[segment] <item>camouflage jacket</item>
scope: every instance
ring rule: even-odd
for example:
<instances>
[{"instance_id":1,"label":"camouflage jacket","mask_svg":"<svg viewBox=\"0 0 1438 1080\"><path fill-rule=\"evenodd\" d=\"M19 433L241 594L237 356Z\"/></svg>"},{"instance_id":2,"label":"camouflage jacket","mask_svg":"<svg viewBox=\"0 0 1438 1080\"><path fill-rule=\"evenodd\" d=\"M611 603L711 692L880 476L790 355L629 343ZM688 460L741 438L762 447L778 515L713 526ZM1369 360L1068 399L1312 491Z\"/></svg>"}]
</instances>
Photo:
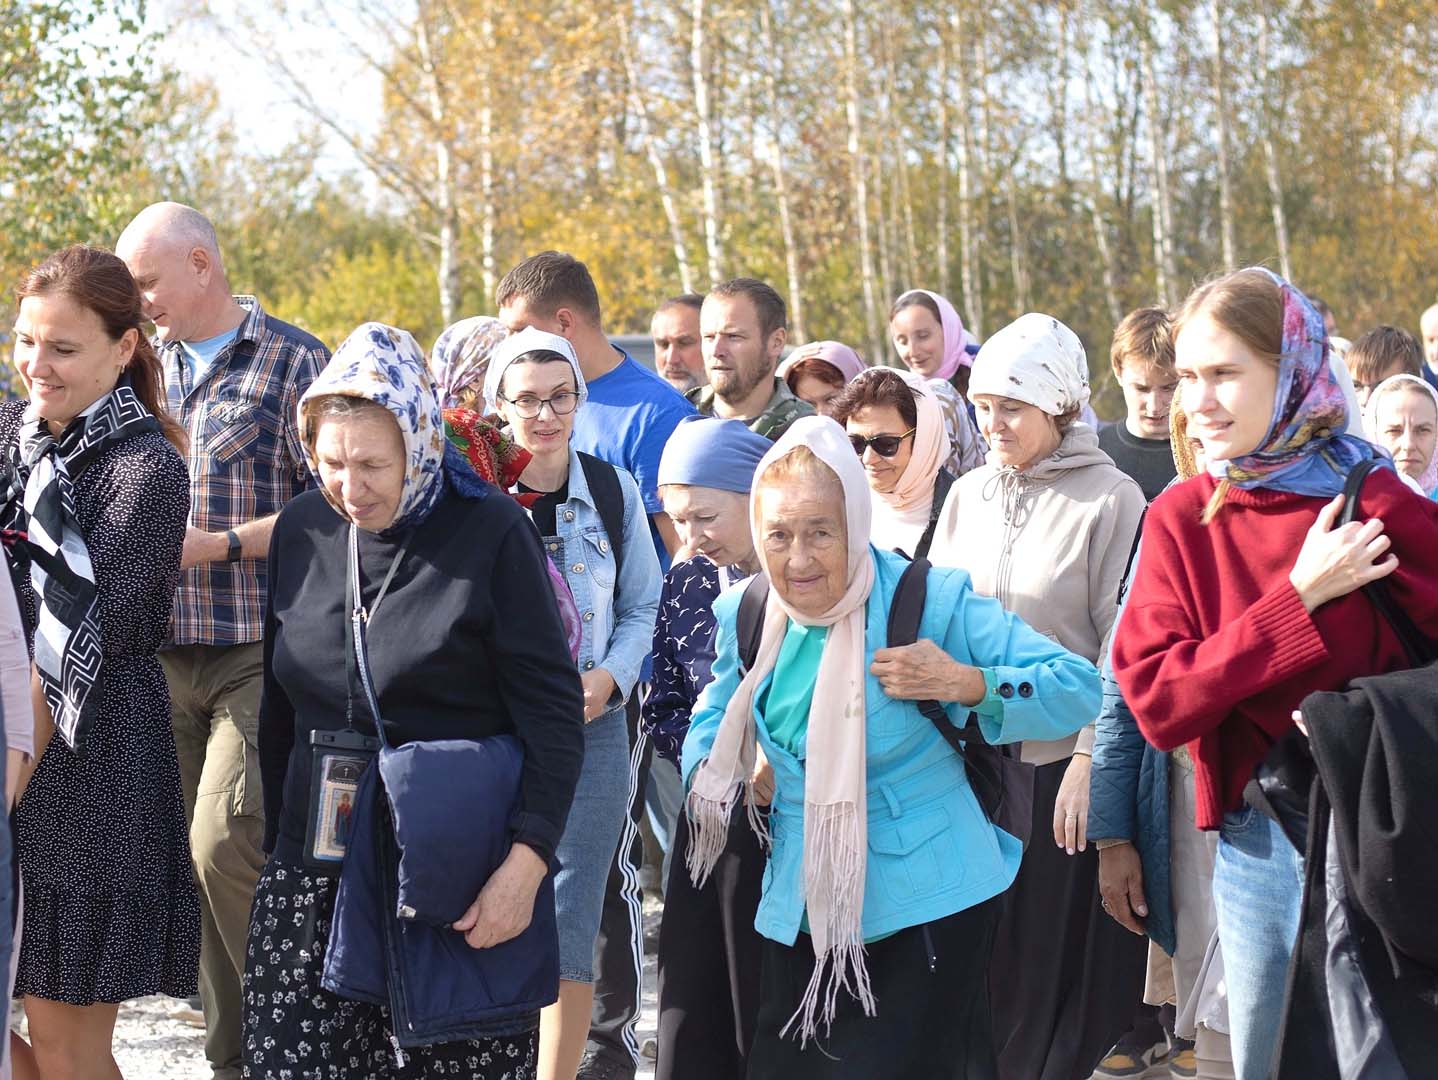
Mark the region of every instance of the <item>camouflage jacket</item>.
<instances>
[{"instance_id":1,"label":"camouflage jacket","mask_svg":"<svg viewBox=\"0 0 1438 1080\"><path fill-rule=\"evenodd\" d=\"M796 419L816 413L813 407L793 394L784 379L774 378L775 390L762 412L746 423L753 432L776 442ZM685 395L701 414L708 416L714 415L714 391L711 386L693 388Z\"/></svg>"}]
</instances>

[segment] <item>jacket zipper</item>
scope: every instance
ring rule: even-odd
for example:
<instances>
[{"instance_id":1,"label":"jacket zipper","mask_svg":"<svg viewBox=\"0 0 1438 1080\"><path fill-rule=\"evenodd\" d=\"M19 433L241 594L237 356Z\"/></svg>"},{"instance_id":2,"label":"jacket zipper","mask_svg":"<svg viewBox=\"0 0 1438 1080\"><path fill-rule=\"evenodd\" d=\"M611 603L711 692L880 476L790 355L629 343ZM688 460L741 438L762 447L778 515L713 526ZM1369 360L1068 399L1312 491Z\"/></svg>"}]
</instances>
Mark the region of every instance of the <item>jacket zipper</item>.
<instances>
[{"instance_id":1,"label":"jacket zipper","mask_svg":"<svg viewBox=\"0 0 1438 1080\"><path fill-rule=\"evenodd\" d=\"M396 936L404 931L387 916L383 921L383 936L389 969L387 982L390 994L391 1015L393 1027L389 1037L397 1065L403 1069L407 1059L397 1033L401 1026L409 1030L412 1026L405 1003L402 984L402 968ZM392 896L390 882L397 882L397 867L394 859L391 822L387 806L382 811L380 846L384 910L388 912L393 910L397 902L397 894Z\"/></svg>"}]
</instances>

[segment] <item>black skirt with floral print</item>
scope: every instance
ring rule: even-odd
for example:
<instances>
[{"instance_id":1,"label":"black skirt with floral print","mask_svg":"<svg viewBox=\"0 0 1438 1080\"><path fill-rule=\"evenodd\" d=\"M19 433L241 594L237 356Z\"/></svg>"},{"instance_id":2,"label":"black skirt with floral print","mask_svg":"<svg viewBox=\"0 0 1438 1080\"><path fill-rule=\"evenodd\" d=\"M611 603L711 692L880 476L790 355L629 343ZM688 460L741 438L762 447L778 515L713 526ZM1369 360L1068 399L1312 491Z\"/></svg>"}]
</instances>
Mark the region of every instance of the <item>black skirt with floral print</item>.
<instances>
[{"instance_id":1,"label":"black skirt with floral print","mask_svg":"<svg viewBox=\"0 0 1438 1080\"><path fill-rule=\"evenodd\" d=\"M444 1077L471 1080L532 1080L536 1075L538 1030L516 1035L397 1049L388 1008L341 998L322 988L321 981L338 880L271 861L261 875L256 890L247 945L244 1014L244 1075L251 1080L425 1080Z\"/></svg>"}]
</instances>

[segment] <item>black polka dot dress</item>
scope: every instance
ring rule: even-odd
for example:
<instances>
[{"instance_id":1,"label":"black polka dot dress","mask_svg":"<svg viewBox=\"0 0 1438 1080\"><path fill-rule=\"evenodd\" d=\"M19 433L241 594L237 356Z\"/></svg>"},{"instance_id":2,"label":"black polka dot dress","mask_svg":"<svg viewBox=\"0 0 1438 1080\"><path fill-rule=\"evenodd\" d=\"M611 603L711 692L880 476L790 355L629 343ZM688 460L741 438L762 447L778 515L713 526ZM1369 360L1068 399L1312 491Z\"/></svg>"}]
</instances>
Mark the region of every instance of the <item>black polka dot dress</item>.
<instances>
[{"instance_id":1,"label":"black polka dot dress","mask_svg":"<svg viewBox=\"0 0 1438 1080\"><path fill-rule=\"evenodd\" d=\"M16 810L15 847L24 885L24 923L15 993L76 1005L124 1001L155 992L183 997L195 993L199 947L199 919L166 681L156 655L169 624L189 506L189 484L184 458L158 433L144 433L109 448L74 481L76 510L97 580L103 653L99 710L82 759L57 734L45 752ZM25 402L0 404L0 444L6 451L17 437ZM14 581L29 625L34 626L35 598L26 573Z\"/></svg>"}]
</instances>

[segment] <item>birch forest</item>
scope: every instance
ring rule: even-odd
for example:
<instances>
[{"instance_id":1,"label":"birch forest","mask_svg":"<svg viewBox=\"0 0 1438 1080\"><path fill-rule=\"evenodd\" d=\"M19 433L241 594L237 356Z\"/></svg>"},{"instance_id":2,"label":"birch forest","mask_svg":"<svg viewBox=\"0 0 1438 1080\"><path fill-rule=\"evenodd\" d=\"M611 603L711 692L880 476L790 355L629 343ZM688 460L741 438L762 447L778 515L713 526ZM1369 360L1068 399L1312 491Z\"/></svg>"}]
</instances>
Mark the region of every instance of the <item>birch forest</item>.
<instances>
[{"instance_id":1,"label":"birch forest","mask_svg":"<svg viewBox=\"0 0 1438 1080\"><path fill-rule=\"evenodd\" d=\"M428 343L449 320L490 310L497 277L526 253L557 246L585 259L597 277L610 331L643 332L656 300L740 273L769 279L791 304L791 339L839 338L883 360L888 304L916 285L946 293L979 338L1029 309L1065 319L1082 335L1101 382L1112 324L1137 304L1176 304L1196 281L1228 266L1264 262L1331 304L1343 334L1386 321L1412 327L1438 290L1438 0L1037 0L1021 3L818 0L622 0L607 6L566 0L369 0L278 4L268 17L213 10L184 31L219 35L309 119L285 154L258 155L245 136L256 118L203 83L149 68L147 98L122 110L148 149L139 161L122 154L66 198L81 204L59 221L21 221L0 257L11 270L62 237L110 241L129 213L157 195L192 202L215 218L238 287L334 343L362 318L391 319ZM339 55L379 74L383 91L370 132L325 111L320 92ZM320 145L339 141L358 163L352 176L317 171Z\"/></svg>"}]
</instances>

